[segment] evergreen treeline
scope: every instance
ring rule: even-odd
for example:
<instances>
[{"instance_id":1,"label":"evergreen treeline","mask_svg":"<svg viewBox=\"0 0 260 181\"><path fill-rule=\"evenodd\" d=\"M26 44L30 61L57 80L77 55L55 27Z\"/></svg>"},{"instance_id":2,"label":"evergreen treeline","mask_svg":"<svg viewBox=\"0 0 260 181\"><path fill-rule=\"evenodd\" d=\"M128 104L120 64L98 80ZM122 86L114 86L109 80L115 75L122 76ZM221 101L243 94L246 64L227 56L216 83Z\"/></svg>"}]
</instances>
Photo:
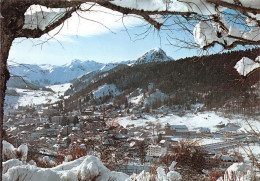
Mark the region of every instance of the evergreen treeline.
<instances>
[{"instance_id":1,"label":"evergreen treeline","mask_svg":"<svg viewBox=\"0 0 260 181\"><path fill-rule=\"evenodd\" d=\"M207 109L224 107L239 111L243 110L243 106L247 106L248 109L259 106L259 97L256 96L257 87L250 87L259 81L259 71L246 78L239 75L234 68L235 64L243 57L248 57L253 59L259 55L260 49L250 49L252 50L235 51L219 54L197 57L192 57L180 59L176 61L171 61L154 63L140 64L131 67L127 66L122 66L115 69L111 70L107 76L103 78L99 76L96 82L90 84L84 89L71 96L68 101L72 107L78 105L77 100L80 98L86 98L88 94L99 86L105 84L115 84L118 89L125 92L125 95L133 91L138 88L142 88L144 92L148 92L148 83L154 83L154 89L158 89L172 97L160 104L165 104L169 106L174 105L188 105L196 103L203 103ZM125 96L120 96L120 99L125 99Z\"/></svg>"}]
</instances>

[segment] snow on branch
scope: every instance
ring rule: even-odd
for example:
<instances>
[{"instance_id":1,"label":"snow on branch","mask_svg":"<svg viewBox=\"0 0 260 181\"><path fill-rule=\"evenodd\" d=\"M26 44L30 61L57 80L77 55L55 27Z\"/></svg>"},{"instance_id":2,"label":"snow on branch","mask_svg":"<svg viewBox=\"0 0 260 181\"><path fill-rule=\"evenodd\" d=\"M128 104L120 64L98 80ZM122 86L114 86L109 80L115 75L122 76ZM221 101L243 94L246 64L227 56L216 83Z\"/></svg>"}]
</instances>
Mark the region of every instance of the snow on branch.
<instances>
[{"instance_id":1,"label":"snow on branch","mask_svg":"<svg viewBox=\"0 0 260 181\"><path fill-rule=\"evenodd\" d=\"M37 6L37 8L33 9L33 7L35 8L35 5L30 6L25 14L25 18L23 27L20 33L19 32L19 37L36 38L40 37L44 34L49 32L60 25L64 23L64 21L70 17L71 17L72 13L76 11L79 7L79 6L67 8L48 8L41 6Z\"/></svg>"},{"instance_id":2,"label":"snow on branch","mask_svg":"<svg viewBox=\"0 0 260 181\"><path fill-rule=\"evenodd\" d=\"M217 14L217 12L221 10L221 11L225 9L221 7L216 8L214 4L206 2L205 0L148 0L150 1L144 0L138 0L134 1L130 0L115 0L110 2L114 4L121 7L150 12L178 12L179 14L184 13L189 13L187 12L205 15Z\"/></svg>"},{"instance_id":3,"label":"snow on branch","mask_svg":"<svg viewBox=\"0 0 260 181\"><path fill-rule=\"evenodd\" d=\"M224 49L230 49L238 45L260 45L260 1L256 0L239 0L235 1L231 0L152 0L148 1L144 0L138 0L134 1L130 0L113 0L113 1L100 4L114 10L129 13L137 14L143 17L147 17L147 15L158 23L160 23L160 27L159 25L148 20L152 24L158 29L163 25L164 21L158 21L151 16L154 15L184 15L190 16L191 14L196 15L190 19L196 19L200 21L194 28L194 38L199 47L205 49L219 43ZM226 18L223 14L227 9L231 9L244 18L243 23L235 27L235 21L229 21L230 25L226 22ZM236 14L234 14L235 19Z\"/></svg>"},{"instance_id":4,"label":"snow on branch","mask_svg":"<svg viewBox=\"0 0 260 181\"><path fill-rule=\"evenodd\" d=\"M246 57L244 57L236 63L235 67L234 67L240 75L246 76L255 70L259 68L260 68L260 56L258 56L255 61L252 60Z\"/></svg>"},{"instance_id":5,"label":"snow on branch","mask_svg":"<svg viewBox=\"0 0 260 181\"><path fill-rule=\"evenodd\" d=\"M60 25L71 16L73 12L76 12L83 3L96 3L104 7L121 13L124 15L133 14L143 18L157 29L160 30L168 18L169 15L179 15L188 21L189 26L192 24L194 39L199 48L206 49L217 44L221 45L225 49L230 49L238 45L260 45L260 0L239 0L235 1L231 0L148 0L96 0L81 0L76 3L76 1L53 0L55 1L43 0L41 3L40 0L35 0L39 5L52 8L49 8L29 13L31 6L25 15L24 24L22 30L18 33L18 37L37 38L44 34L49 32ZM234 11L233 18L228 18L230 15L230 10ZM233 19L239 17L239 22ZM178 17L172 16L173 19Z\"/></svg>"},{"instance_id":6,"label":"snow on branch","mask_svg":"<svg viewBox=\"0 0 260 181\"><path fill-rule=\"evenodd\" d=\"M65 8L59 8L58 11L54 12L56 11L50 10L49 12L45 11L37 11L31 14L29 14L25 15L25 19L23 29L30 29L32 30L37 29L44 30L46 27L51 25L57 21L63 16L65 15L65 14L68 10ZM29 10L31 8L30 6Z\"/></svg>"},{"instance_id":7,"label":"snow on branch","mask_svg":"<svg viewBox=\"0 0 260 181\"><path fill-rule=\"evenodd\" d=\"M232 48L238 44L240 44L245 45L243 44L255 45L260 44L260 28L254 28L247 32L248 31L242 31L234 26L227 27L225 26L221 26L224 27L222 31L219 31L219 29L216 31L213 27L215 23L215 22L210 25L206 22L200 21L195 27L193 31L194 38L196 43L200 46L200 48L206 49L210 46L214 46L215 43L222 45L224 48L228 49Z\"/></svg>"}]
</instances>

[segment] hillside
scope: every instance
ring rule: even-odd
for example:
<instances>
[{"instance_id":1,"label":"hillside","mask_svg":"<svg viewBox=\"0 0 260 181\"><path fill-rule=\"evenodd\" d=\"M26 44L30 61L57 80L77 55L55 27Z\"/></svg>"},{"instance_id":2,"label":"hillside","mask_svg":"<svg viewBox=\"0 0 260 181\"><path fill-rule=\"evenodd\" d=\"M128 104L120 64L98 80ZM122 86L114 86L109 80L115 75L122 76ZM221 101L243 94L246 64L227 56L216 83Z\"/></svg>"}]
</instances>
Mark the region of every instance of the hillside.
<instances>
[{"instance_id":1,"label":"hillside","mask_svg":"<svg viewBox=\"0 0 260 181\"><path fill-rule=\"evenodd\" d=\"M234 68L236 62L245 56L249 56L249 58L253 58L258 55L259 49L242 51L236 51L220 54L198 57L194 57L186 58L175 61L161 61L153 63L139 64L132 66L123 66L114 70L109 71L106 75L91 83L84 89L76 93L66 101L68 110L82 107L90 105L90 101L92 97L93 91L107 84L114 85L122 94L113 95L113 90L101 99L95 99L94 103L101 104L112 101L116 105L120 105L125 104L126 100L129 102L135 93L140 99L138 103L140 107L146 106L146 99L155 93L155 96L159 92L165 96L158 101L154 95L153 101L148 101L150 107L155 108L165 105L170 107L175 106L179 106L185 109L189 109L192 104L202 103L206 109L227 107L225 108L234 109L240 112L245 109L258 106L259 96L253 93L259 86L251 87L259 81L258 71L246 79L238 74ZM93 99L91 103L93 104Z\"/></svg>"}]
</instances>

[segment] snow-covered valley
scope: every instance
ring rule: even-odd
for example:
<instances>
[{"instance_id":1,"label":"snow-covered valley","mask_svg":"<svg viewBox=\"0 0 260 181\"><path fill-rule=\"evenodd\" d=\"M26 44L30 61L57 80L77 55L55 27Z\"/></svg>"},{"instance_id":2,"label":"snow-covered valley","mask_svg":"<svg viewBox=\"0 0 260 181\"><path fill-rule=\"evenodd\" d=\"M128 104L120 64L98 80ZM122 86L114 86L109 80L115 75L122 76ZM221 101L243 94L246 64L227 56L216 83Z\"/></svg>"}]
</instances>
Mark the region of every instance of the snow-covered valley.
<instances>
[{"instance_id":1,"label":"snow-covered valley","mask_svg":"<svg viewBox=\"0 0 260 181\"><path fill-rule=\"evenodd\" d=\"M32 72L20 67L16 67L26 78L27 82L35 83L41 86L34 88L23 83L24 87L9 86L6 91L4 124L5 138L18 148L4 142L5 150L3 180L11 181L23 178L28 181L49 180L63 180L80 181L84 180L115 181L144 181L204 180L216 172L223 174L243 168L249 168L257 170L252 164L252 158L260 159L260 144L257 136L260 125L258 105L259 95L259 83L253 81L242 91L232 85L228 88L223 88L235 78L229 75L229 71L235 71L234 66L228 68L225 75L219 75L215 76L217 71L225 69L221 61L216 67L214 62L210 62L215 56L207 57L205 72L198 76L197 71L201 69L201 64L193 64L187 69L185 60L175 61L160 49L154 49L146 52L134 62L126 62L115 64L101 64L90 61L74 61L61 67L42 65L35 68L41 73ZM241 171L239 178L248 178L251 173ZM235 77L239 76L238 72Z\"/></svg>"}]
</instances>

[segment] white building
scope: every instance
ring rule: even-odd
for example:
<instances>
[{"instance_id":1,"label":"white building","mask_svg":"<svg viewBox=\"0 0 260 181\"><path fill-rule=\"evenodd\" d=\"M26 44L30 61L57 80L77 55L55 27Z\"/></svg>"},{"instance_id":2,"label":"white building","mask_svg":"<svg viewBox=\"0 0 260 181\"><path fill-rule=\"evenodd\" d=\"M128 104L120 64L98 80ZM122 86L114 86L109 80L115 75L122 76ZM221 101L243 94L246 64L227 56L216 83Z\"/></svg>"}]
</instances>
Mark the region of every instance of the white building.
<instances>
[{"instance_id":1,"label":"white building","mask_svg":"<svg viewBox=\"0 0 260 181\"><path fill-rule=\"evenodd\" d=\"M158 157L165 156L167 152L167 149L168 148L157 145L149 145L147 151L147 156L156 157Z\"/></svg>"}]
</instances>

